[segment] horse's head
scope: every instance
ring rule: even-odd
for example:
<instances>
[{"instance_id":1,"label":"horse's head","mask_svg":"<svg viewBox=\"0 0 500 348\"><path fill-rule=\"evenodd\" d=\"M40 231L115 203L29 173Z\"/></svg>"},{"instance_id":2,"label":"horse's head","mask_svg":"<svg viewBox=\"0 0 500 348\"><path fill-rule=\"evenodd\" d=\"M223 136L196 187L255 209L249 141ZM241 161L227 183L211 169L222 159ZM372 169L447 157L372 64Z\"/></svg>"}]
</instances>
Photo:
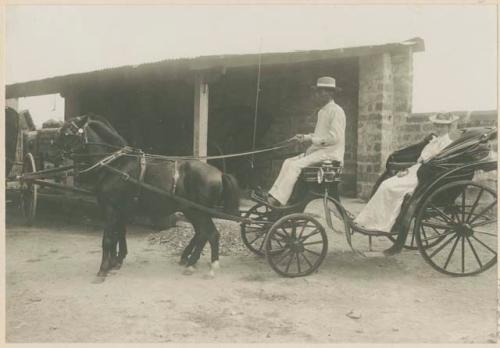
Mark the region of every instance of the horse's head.
<instances>
[{"instance_id":1,"label":"horse's head","mask_svg":"<svg viewBox=\"0 0 500 348\"><path fill-rule=\"evenodd\" d=\"M66 121L60 129L57 137L54 143L58 147L66 154L70 154L92 153L89 145L94 145L91 147L97 151L102 152L104 147L108 151L113 148L117 149L126 146L126 142L116 131L106 119L97 115L89 114L79 116Z\"/></svg>"}]
</instances>

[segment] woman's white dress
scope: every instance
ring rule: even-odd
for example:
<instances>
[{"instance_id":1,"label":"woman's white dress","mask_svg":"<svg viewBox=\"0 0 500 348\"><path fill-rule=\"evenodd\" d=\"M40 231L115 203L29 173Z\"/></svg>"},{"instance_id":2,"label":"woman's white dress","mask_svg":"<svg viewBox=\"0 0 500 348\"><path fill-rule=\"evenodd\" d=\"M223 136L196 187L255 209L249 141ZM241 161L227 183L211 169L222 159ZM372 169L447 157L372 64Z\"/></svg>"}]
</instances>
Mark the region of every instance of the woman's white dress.
<instances>
[{"instance_id":1,"label":"woman's white dress","mask_svg":"<svg viewBox=\"0 0 500 348\"><path fill-rule=\"evenodd\" d=\"M404 197L408 193L413 193L418 184L417 172L423 162L427 161L439 153L452 142L448 133L439 137L435 137L429 144L424 147L418 160L418 163L408 168L408 173L402 177L394 176L382 182L378 189L354 221L355 223L368 229L389 232L394 224L399 214Z\"/></svg>"}]
</instances>

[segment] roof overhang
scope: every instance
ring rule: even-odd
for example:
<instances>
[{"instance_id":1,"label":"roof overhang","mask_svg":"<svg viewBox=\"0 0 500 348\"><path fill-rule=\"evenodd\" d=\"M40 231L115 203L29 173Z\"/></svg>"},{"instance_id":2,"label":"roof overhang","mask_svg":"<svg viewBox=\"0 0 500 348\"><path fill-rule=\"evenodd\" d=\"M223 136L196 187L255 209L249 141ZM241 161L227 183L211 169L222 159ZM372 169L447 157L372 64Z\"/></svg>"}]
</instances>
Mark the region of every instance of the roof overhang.
<instances>
[{"instance_id":1,"label":"roof overhang","mask_svg":"<svg viewBox=\"0 0 500 348\"><path fill-rule=\"evenodd\" d=\"M146 77L150 76L164 80L173 80L188 75L216 69L226 69L253 66L257 65L260 59L262 66L295 64L336 59L341 59L380 54L388 51L392 54L423 51L425 49L424 42L420 37L401 42L379 45L363 46L325 50L317 50L255 54L223 55L201 56L202 57L164 60L157 62L126 66L54 77L39 80L17 83L6 86L6 98L14 98L61 93L63 95L79 88L83 85L102 83L106 81L123 81L131 78Z\"/></svg>"}]
</instances>

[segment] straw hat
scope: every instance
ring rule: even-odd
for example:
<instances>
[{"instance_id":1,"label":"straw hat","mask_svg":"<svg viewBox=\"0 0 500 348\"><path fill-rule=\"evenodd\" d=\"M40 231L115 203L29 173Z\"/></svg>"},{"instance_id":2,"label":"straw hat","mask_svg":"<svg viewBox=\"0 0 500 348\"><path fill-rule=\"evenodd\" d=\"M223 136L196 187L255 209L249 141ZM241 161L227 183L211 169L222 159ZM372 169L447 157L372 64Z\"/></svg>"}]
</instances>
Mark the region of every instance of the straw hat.
<instances>
[{"instance_id":1,"label":"straw hat","mask_svg":"<svg viewBox=\"0 0 500 348\"><path fill-rule=\"evenodd\" d=\"M447 113L438 113L431 116L429 118L430 121L436 124L450 124L458 120L460 118L450 112L445 112Z\"/></svg>"},{"instance_id":2,"label":"straw hat","mask_svg":"<svg viewBox=\"0 0 500 348\"><path fill-rule=\"evenodd\" d=\"M329 89L340 90L340 88L336 86L336 82L335 78L329 76L325 76L317 79L317 81L316 85L312 86L312 88L325 88Z\"/></svg>"}]
</instances>

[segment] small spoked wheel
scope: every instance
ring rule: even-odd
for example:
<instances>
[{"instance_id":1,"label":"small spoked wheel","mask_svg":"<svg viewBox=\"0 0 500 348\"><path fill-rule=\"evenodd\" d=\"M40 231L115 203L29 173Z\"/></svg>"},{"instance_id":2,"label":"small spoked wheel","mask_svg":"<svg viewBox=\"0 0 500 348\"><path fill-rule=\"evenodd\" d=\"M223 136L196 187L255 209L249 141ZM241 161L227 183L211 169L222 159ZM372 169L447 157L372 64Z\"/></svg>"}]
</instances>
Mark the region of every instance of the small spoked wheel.
<instances>
[{"instance_id":1,"label":"small spoked wheel","mask_svg":"<svg viewBox=\"0 0 500 348\"><path fill-rule=\"evenodd\" d=\"M272 269L282 276L289 277L296 277L305 276L310 274L317 270L327 254L328 248L327 236L324 228L320 222L308 214L299 213L284 216L273 224L266 236L264 243L264 247L266 258Z\"/></svg>"},{"instance_id":2,"label":"small spoked wheel","mask_svg":"<svg viewBox=\"0 0 500 348\"><path fill-rule=\"evenodd\" d=\"M263 248L264 244L264 240L267 232L272 223L271 216L271 208L259 203L255 205L242 216L251 219L255 222L247 224L241 224L241 237L244 244L250 251L259 256L264 256L264 252Z\"/></svg>"},{"instance_id":3,"label":"small spoked wheel","mask_svg":"<svg viewBox=\"0 0 500 348\"><path fill-rule=\"evenodd\" d=\"M417 216L414 231L416 242L420 252L427 263L440 272L455 276L466 276L480 273L492 267L497 261L497 197L496 192L488 187L469 181L457 181L442 186L425 199Z\"/></svg>"},{"instance_id":4,"label":"small spoked wheel","mask_svg":"<svg viewBox=\"0 0 500 348\"><path fill-rule=\"evenodd\" d=\"M38 188L39 186L28 180L21 180L21 185L20 192L21 198L20 200L22 213L25 220L28 225L32 224L36 215L37 202ZM28 153L24 158L22 172L23 174L36 172L36 166L34 158L32 154Z\"/></svg>"}]
</instances>

